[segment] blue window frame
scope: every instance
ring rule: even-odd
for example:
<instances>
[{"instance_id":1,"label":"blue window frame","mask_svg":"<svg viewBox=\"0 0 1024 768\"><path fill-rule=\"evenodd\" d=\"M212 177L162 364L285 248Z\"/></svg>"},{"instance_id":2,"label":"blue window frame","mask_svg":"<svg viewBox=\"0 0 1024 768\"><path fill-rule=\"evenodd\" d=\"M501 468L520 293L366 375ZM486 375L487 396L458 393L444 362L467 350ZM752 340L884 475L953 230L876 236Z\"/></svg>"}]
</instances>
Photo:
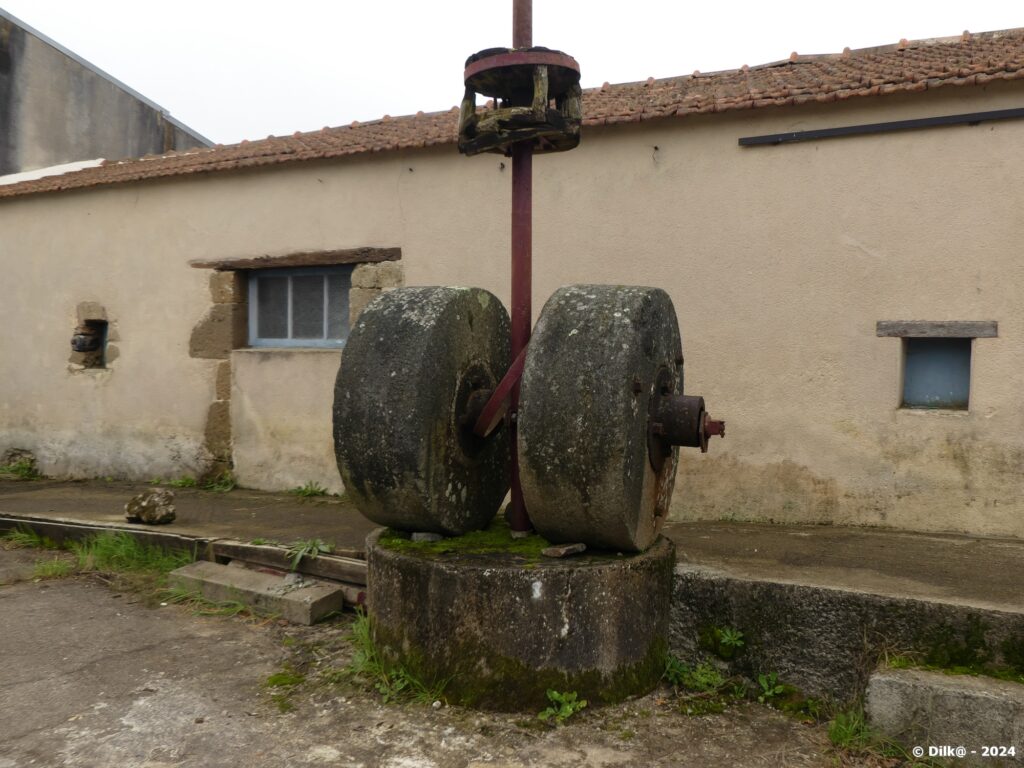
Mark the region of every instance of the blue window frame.
<instances>
[{"instance_id":1,"label":"blue window frame","mask_svg":"<svg viewBox=\"0 0 1024 768\"><path fill-rule=\"evenodd\" d=\"M248 276L249 326L249 345L255 347L304 347L343 348L349 332L349 293L353 264L341 266L254 270Z\"/></svg>"},{"instance_id":2,"label":"blue window frame","mask_svg":"<svg viewBox=\"0 0 1024 768\"><path fill-rule=\"evenodd\" d=\"M904 338L904 382L902 404L903 408L926 409L967 410L969 406L972 338Z\"/></svg>"}]
</instances>

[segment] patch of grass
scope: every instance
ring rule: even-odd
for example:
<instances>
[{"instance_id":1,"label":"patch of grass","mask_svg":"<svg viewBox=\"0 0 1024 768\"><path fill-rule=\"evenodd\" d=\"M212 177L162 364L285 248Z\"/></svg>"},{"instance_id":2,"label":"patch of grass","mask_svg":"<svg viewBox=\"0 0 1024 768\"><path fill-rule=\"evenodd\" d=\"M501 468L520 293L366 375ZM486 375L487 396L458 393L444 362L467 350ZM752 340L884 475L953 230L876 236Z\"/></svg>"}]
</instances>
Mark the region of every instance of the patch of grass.
<instances>
[{"instance_id":1,"label":"patch of grass","mask_svg":"<svg viewBox=\"0 0 1024 768\"><path fill-rule=\"evenodd\" d=\"M677 708L681 714L698 717L707 715L720 714L724 712L729 703L723 696L712 696L702 695L689 696L682 698Z\"/></svg>"},{"instance_id":2,"label":"patch of grass","mask_svg":"<svg viewBox=\"0 0 1024 768\"><path fill-rule=\"evenodd\" d=\"M314 481L309 481L301 486L291 489L290 493L303 498L326 496L329 494L328 489Z\"/></svg>"},{"instance_id":3,"label":"patch of grass","mask_svg":"<svg viewBox=\"0 0 1024 768\"><path fill-rule=\"evenodd\" d=\"M689 666L674 656L669 656L666 660L664 679L675 688L682 688L699 693L717 691L723 688L728 681L714 666L707 662L702 662L693 667Z\"/></svg>"},{"instance_id":4,"label":"patch of grass","mask_svg":"<svg viewBox=\"0 0 1024 768\"><path fill-rule=\"evenodd\" d=\"M899 654L885 659L885 664L894 669L916 669L927 671L938 672L949 675L961 675L991 677L997 679L1024 684L1024 672L1019 672L1015 665L1009 666L1000 666L993 664L983 664L942 666L930 663L920 656L912 654ZM1013 660L1011 656L1011 665Z\"/></svg>"},{"instance_id":5,"label":"patch of grass","mask_svg":"<svg viewBox=\"0 0 1024 768\"><path fill-rule=\"evenodd\" d=\"M222 493L227 493L235 489L237 485L235 477L231 471L227 470L212 478L202 485L202 489L208 491Z\"/></svg>"},{"instance_id":6,"label":"patch of grass","mask_svg":"<svg viewBox=\"0 0 1024 768\"><path fill-rule=\"evenodd\" d=\"M73 571L72 563L59 557L55 557L51 560L43 560L37 561L34 565L33 578L43 580L63 578L70 575Z\"/></svg>"},{"instance_id":7,"label":"patch of grass","mask_svg":"<svg viewBox=\"0 0 1024 768\"><path fill-rule=\"evenodd\" d=\"M511 530L503 515L498 514L487 529L468 533L461 536L445 538L431 542L413 542L408 534L388 529L381 535L379 542L381 546L396 551L441 556L448 554L507 554L516 555L534 562L541 560L541 551L550 546L550 542L538 535L533 534L523 538L512 538Z\"/></svg>"},{"instance_id":8,"label":"patch of grass","mask_svg":"<svg viewBox=\"0 0 1024 768\"><path fill-rule=\"evenodd\" d=\"M4 549L22 549L26 548L49 549L59 549L58 543L48 537L42 536L32 529L26 526L19 526L14 529L7 531L0 540Z\"/></svg>"},{"instance_id":9,"label":"patch of grass","mask_svg":"<svg viewBox=\"0 0 1024 768\"><path fill-rule=\"evenodd\" d=\"M209 616L234 617L238 616L265 619L274 616L257 611L241 601L234 600L214 601L205 598L200 592L179 587L170 587L159 591L158 596L161 601L170 604L183 605L192 609L197 616Z\"/></svg>"},{"instance_id":10,"label":"patch of grass","mask_svg":"<svg viewBox=\"0 0 1024 768\"><path fill-rule=\"evenodd\" d=\"M302 683L306 680L304 675L289 669L272 674L268 677L264 684L267 687L292 687Z\"/></svg>"},{"instance_id":11,"label":"patch of grass","mask_svg":"<svg viewBox=\"0 0 1024 768\"><path fill-rule=\"evenodd\" d=\"M861 705L848 710L837 712L828 725L827 732L829 740L836 749L853 755L866 756L872 755L887 758L895 758L919 766L927 765L911 755L898 743L879 734L868 726Z\"/></svg>"},{"instance_id":12,"label":"patch of grass","mask_svg":"<svg viewBox=\"0 0 1024 768\"><path fill-rule=\"evenodd\" d=\"M698 716L721 713L734 701L746 697L746 686L735 678L726 678L710 662L701 662L693 666L687 665L675 656L669 655L666 659L665 672L663 678L676 689L679 699L678 709L680 713L691 716Z\"/></svg>"},{"instance_id":13,"label":"patch of grass","mask_svg":"<svg viewBox=\"0 0 1024 768\"><path fill-rule=\"evenodd\" d=\"M282 543L275 540L266 539L262 538L255 538L249 541L250 545L263 546L284 546Z\"/></svg>"},{"instance_id":14,"label":"patch of grass","mask_svg":"<svg viewBox=\"0 0 1024 768\"><path fill-rule=\"evenodd\" d=\"M288 548L288 554L291 559L291 570L295 571L303 557L314 559L321 554L330 554L333 550L333 545L325 542L318 538L313 539L299 540L292 543Z\"/></svg>"},{"instance_id":15,"label":"patch of grass","mask_svg":"<svg viewBox=\"0 0 1024 768\"><path fill-rule=\"evenodd\" d=\"M560 692L549 688L545 693L552 705L537 714L538 719L545 722L553 718L556 724L560 725L573 716L588 706L587 700L578 698L577 692Z\"/></svg>"},{"instance_id":16,"label":"patch of grass","mask_svg":"<svg viewBox=\"0 0 1024 768\"><path fill-rule=\"evenodd\" d=\"M192 562L194 558L190 552L173 551L141 542L126 532L119 531L96 534L81 541L72 543L70 549L77 556L80 569L84 571L129 572L164 575L175 569Z\"/></svg>"},{"instance_id":17,"label":"patch of grass","mask_svg":"<svg viewBox=\"0 0 1024 768\"><path fill-rule=\"evenodd\" d=\"M42 474L38 470L35 461L30 458L22 458L5 465L0 466L0 474L5 475L20 480L33 480L41 478Z\"/></svg>"},{"instance_id":18,"label":"patch of grass","mask_svg":"<svg viewBox=\"0 0 1024 768\"><path fill-rule=\"evenodd\" d=\"M385 703L404 699L423 704L429 704L442 699L444 689L448 683L447 679L429 684L413 675L402 665L391 662L382 656L373 641L371 620L364 612L358 611L350 638L355 650L352 661L348 669L350 676L362 681L381 695Z\"/></svg>"},{"instance_id":19,"label":"patch of grass","mask_svg":"<svg viewBox=\"0 0 1024 768\"><path fill-rule=\"evenodd\" d=\"M294 710L294 703L291 697L295 689L305 681L305 676L287 665L281 671L270 675L263 683L263 687L271 690L270 697L282 714Z\"/></svg>"},{"instance_id":20,"label":"patch of grass","mask_svg":"<svg viewBox=\"0 0 1024 768\"><path fill-rule=\"evenodd\" d=\"M166 485L177 488L191 488L197 486L197 480L191 476L183 476L177 479L167 480Z\"/></svg>"}]
</instances>

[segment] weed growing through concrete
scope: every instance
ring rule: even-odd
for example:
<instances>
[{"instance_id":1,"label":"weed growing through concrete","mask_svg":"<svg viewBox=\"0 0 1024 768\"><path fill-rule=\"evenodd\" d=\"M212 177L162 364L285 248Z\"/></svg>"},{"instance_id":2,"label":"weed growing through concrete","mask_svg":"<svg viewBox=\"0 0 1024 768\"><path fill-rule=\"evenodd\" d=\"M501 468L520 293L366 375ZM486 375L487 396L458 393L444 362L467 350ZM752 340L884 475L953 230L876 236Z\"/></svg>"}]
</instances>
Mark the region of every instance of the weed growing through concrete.
<instances>
[{"instance_id":1,"label":"weed growing through concrete","mask_svg":"<svg viewBox=\"0 0 1024 768\"><path fill-rule=\"evenodd\" d=\"M234 476L228 469L223 472L202 485L202 489L213 492L226 493L235 489L237 484Z\"/></svg>"},{"instance_id":2,"label":"weed growing through concrete","mask_svg":"<svg viewBox=\"0 0 1024 768\"><path fill-rule=\"evenodd\" d=\"M39 580L43 580L63 578L70 575L73 571L73 567L72 563L55 555L54 559L48 560L39 560L34 565L33 578Z\"/></svg>"},{"instance_id":3,"label":"weed growing through concrete","mask_svg":"<svg viewBox=\"0 0 1024 768\"><path fill-rule=\"evenodd\" d=\"M5 533L0 541L4 549L22 549L26 548L49 549L59 549L57 543L48 537L42 536L27 526L20 526Z\"/></svg>"},{"instance_id":4,"label":"weed growing through concrete","mask_svg":"<svg viewBox=\"0 0 1024 768\"><path fill-rule=\"evenodd\" d=\"M291 699L291 695L297 686L301 685L305 680L305 676L287 666L280 672L271 674L263 684L264 687L271 690L270 698L282 713L289 712L295 707Z\"/></svg>"},{"instance_id":5,"label":"weed growing through concrete","mask_svg":"<svg viewBox=\"0 0 1024 768\"><path fill-rule=\"evenodd\" d=\"M292 543L288 548L288 554L291 559L291 570L295 571L303 557L314 559L321 554L330 554L333 550L333 545L325 542L318 538L313 539L299 540Z\"/></svg>"},{"instance_id":6,"label":"weed growing through concrete","mask_svg":"<svg viewBox=\"0 0 1024 768\"><path fill-rule=\"evenodd\" d=\"M403 665L391 662L382 656L374 643L370 618L364 612L359 611L353 626L350 638L355 650L348 672L351 676L363 681L367 685L377 691L383 698L385 703L404 699L427 705L442 700L443 692L448 683L447 679L431 684L425 683L406 669Z\"/></svg>"},{"instance_id":7,"label":"weed growing through concrete","mask_svg":"<svg viewBox=\"0 0 1024 768\"><path fill-rule=\"evenodd\" d=\"M730 660L737 656L745 645L744 633L733 627L722 627L711 625L702 628L699 634L698 644L702 649L711 653L724 660Z\"/></svg>"},{"instance_id":8,"label":"weed growing through concrete","mask_svg":"<svg viewBox=\"0 0 1024 768\"><path fill-rule=\"evenodd\" d=\"M587 700L578 698L577 692L560 692L549 688L546 692L548 700L552 703L549 707L540 712L537 717L542 721L548 721L553 718L557 725L561 725L567 720L588 706Z\"/></svg>"},{"instance_id":9,"label":"weed growing through concrete","mask_svg":"<svg viewBox=\"0 0 1024 768\"><path fill-rule=\"evenodd\" d=\"M34 460L27 458L23 458L0 467L0 475L5 475L11 478L21 480L34 480L42 477L36 466Z\"/></svg>"},{"instance_id":10,"label":"weed growing through concrete","mask_svg":"<svg viewBox=\"0 0 1024 768\"><path fill-rule=\"evenodd\" d=\"M301 486L291 489L290 493L303 498L326 496L329 494L328 489L314 481L309 481Z\"/></svg>"}]
</instances>

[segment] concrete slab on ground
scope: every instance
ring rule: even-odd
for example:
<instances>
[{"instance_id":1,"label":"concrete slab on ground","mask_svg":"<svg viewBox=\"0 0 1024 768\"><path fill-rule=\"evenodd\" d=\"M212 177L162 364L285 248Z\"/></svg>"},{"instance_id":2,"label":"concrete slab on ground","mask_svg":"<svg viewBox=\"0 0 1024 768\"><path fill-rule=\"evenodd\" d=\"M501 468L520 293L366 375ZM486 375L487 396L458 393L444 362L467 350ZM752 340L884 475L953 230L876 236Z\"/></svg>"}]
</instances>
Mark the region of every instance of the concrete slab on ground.
<instances>
[{"instance_id":1,"label":"concrete slab on ground","mask_svg":"<svg viewBox=\"0 0 1024 768\"><path fill-rule=\"evenodd\" d=\"M172 585L188 591L197 592L211 602L240 602L263 613L278 616L292 623L310 625L315 623L331 613L342 610L345 600L345 591L336 584L306 580L290 581L283 576L240 567L233 567L206 561L198 561L173 571L169 578Z\"/></svg>"},{"instance_id":2,"label":"concrete slab on ground","mask_svg":"<svg viewBox=\"0 0 1024 768\"><path fill-rule=\"evenodd\" d=\"M884 669L873 674L867 689L866 712L873 728L902 743L909 749L917 748L927 757L945 757L959 765L1024 765L1024 685L990 678L907 669ZM942 746L955 750L952 754Z\"/></svg>"}]
</instances>

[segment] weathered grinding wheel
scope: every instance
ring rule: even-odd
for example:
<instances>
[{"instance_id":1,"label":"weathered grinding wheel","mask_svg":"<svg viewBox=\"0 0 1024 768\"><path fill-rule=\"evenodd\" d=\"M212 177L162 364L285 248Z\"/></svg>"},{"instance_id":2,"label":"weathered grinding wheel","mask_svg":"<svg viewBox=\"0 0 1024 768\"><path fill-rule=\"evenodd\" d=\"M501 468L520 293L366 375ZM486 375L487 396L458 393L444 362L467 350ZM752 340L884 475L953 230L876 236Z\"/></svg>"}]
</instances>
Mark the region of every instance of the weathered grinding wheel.
<instances>
[{"instance_id":1,"label":"weathered grinding wheel","mask_svg":"<svg viewBox=\"0 0 1024 768\"><path fill-rule=\"evenodd\" d=\"M345 346L336 382L333 413L335 452L343 483L360 512L374 522L401 530L457 535L488 526L510 485L510 450L508 430L502 429L483 440L472 435L471 406L493 389L510 364L509 317L501 302L487 291L475 288L409 287L384 293L363 311Z\"/></svg>"},{"instance_id":2,"label":"weathered grinding wheel","mask_svg":"<svg viewBox=\"0 0 1024 768\"><path fill-rule=\"evenodd\" d=\"M585 542L589 547L641 552L653 543L667 514L675 476L678 448L672 447L664 455L649 457L649 415L655 395L682 392L682 348L675 311L668 293L656 288L591 285L577 285L560 288L545 304L527 351L518 412L518 459L525 506L537 531L553 542Z\"/></svg>"}]
</instances>

